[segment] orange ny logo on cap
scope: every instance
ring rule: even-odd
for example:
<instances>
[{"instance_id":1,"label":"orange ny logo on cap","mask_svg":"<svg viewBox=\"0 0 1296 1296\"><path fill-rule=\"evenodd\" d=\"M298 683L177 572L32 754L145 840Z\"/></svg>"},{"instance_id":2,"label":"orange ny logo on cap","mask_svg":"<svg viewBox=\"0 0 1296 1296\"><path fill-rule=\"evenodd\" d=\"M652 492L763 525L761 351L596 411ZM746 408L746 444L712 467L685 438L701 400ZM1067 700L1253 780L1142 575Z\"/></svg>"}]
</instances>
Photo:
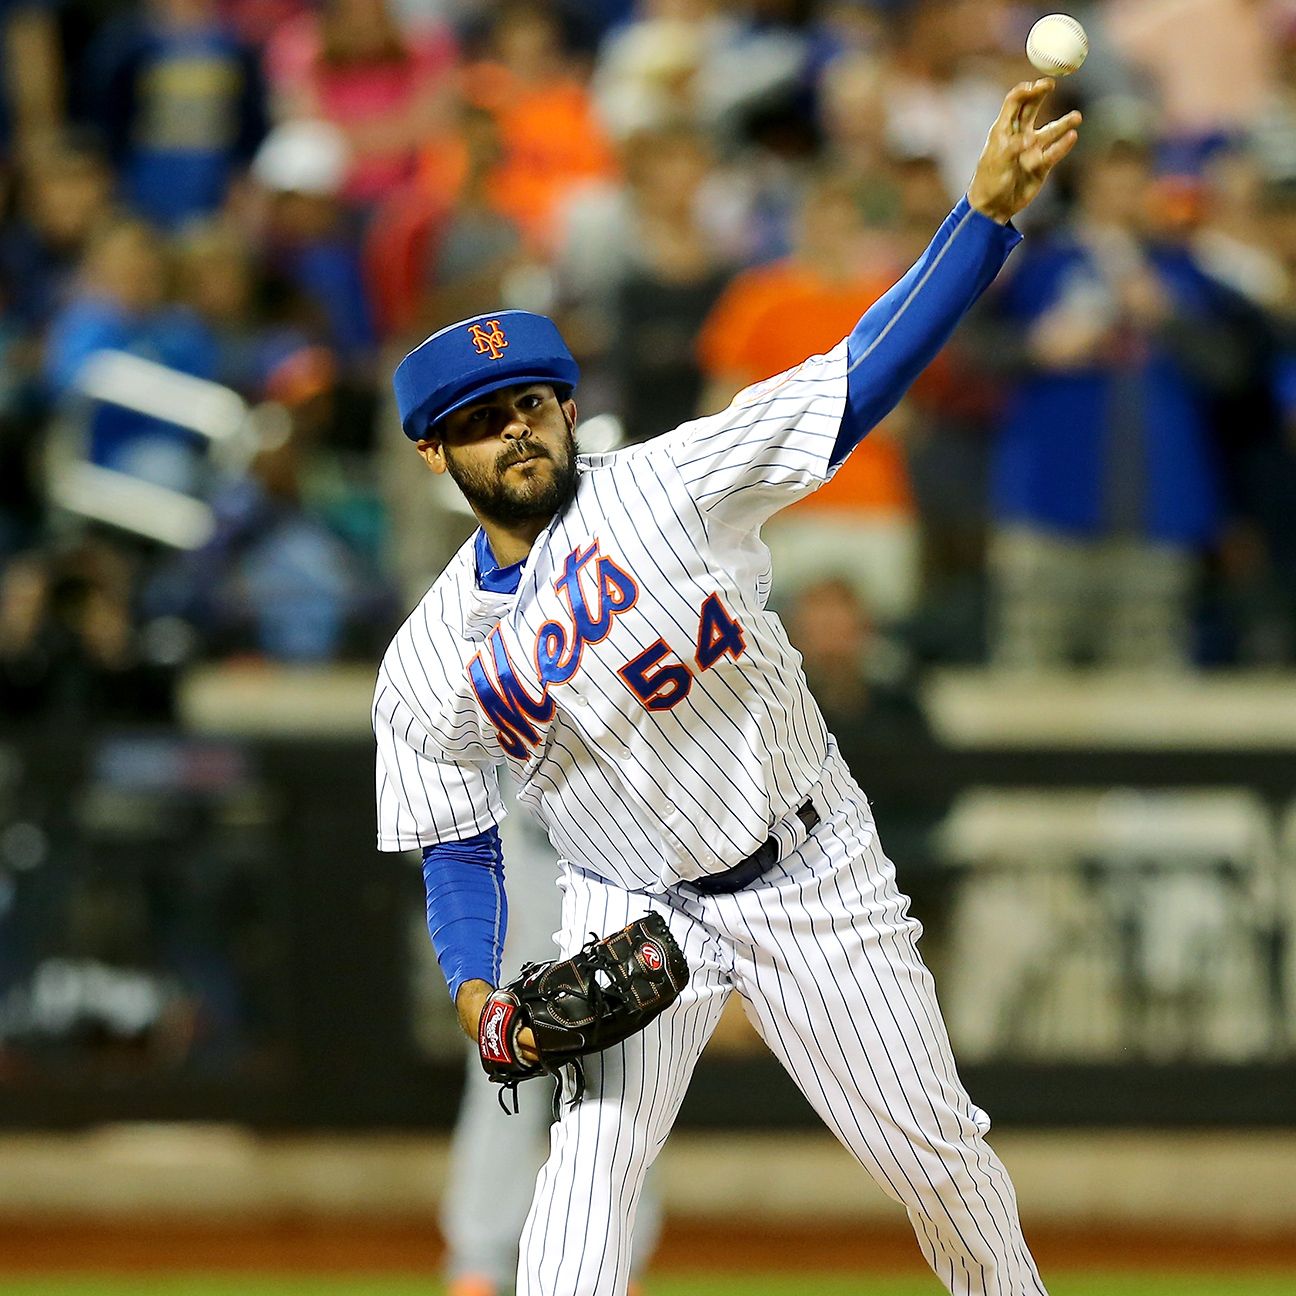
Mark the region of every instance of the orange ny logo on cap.
<instances>
[{"instance_id":1,"label":"orange ny logo on cap","mask_svg":"<svg viewBox=\"0 0 1296 1296\"><path fill-rule=\"evenodd\" d=\"M484 324L474 323L469 326L470 335L477 354L487 356L494 361L502 358L502 351L509 345L498 320L488 320Z\"/></svg>"}]
</instances>

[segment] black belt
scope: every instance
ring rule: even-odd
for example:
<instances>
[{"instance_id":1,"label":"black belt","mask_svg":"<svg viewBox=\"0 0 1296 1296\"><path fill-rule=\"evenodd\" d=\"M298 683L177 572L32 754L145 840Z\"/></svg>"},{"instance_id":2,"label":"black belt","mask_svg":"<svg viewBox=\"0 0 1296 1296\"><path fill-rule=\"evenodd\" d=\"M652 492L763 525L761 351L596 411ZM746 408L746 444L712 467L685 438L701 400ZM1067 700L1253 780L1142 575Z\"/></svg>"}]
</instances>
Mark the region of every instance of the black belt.
<instances>
[{"instance_id":1,"label":"black belt","mask_svg":"<svg viewBox=\"0 0 1296 1296\"><path fill-rule=\"evenodd\" d=\"M727 894L741 890L761 877L778 862L783 845L772 833L754 853L730 869L681 883L684 887L706 895ZM795 812L808 834L820 823L820 816L812 800L808 800Z\"/></svg>"}]
</instances>

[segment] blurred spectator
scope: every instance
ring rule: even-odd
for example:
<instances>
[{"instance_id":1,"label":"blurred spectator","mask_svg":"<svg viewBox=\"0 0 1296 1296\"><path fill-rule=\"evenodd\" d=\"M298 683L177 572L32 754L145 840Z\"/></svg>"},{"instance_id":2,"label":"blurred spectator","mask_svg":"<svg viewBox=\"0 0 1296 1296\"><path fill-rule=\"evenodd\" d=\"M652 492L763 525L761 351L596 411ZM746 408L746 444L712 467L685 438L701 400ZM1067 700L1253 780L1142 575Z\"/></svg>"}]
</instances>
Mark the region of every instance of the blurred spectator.
<instances>
[{"instance_id":1,"label":"blurred spectator","mask_svg":"<svg viewBox=\"0 0 1296 1296\"><path fill-rule=\"evenodd\" d=\"M153 615L181 617L197 629L210 650L221 654L254 653L278 660L320 662L335 659L349 646L368 647L367 627L383 623L389 611L386 588L308 505L306 476L329 416L330 387L320 381L289 409L281 440L262 448L246 477L226 482L212 500L217 520L216 534L202 549L180 555L156 576L147 592L146 605Z\"/></svg>"},{"instance_id":2,"label":"blurred spectator","mask_svg":"<svg viewBox=\"0 0 1296 1296\"><path fill-rule=\"evenodd\" d=\"M275 128L258 151L251 171L268 199L262 236L268 269L286 282L304 305L306 316L298 322L334 347L346 366L371 381L376 339L372 310L364 280L359 231L339 198L351 156L343 131L323 121L292 121Z\"/></svg>"},{"instance_id":3,"label":"blurred spectator","mask_svg":"<svg viewBox=\"0 0 1296 1296\"><path fill-rule=\"evenodd\" d=\"M9 554L36 541L42 515L42 493L36 477L42 443L43 406L40 397L39 374L40 353L36 342L20 319L0 299L0 566Z\"/></svg>"},{"instance_id":4,"label":"blurred spectator","mask_svg":"<svg viewBox=\"0 0 1296 1296\"><path fill-rule=\"evenodd\" d=\"M613 135L621 138L683 116L704 128L710 125L705 109L705 64L710 50L722 43L728 30L716 4L708 0L651 0L641 5L634 21L610 36L600 56L593 83L601 120Z\"/></svg>"},{"instance_id":5,"label":"blurred spectator","mask_svg":"<svg viewBox=\"0 0 1296 1296\"><path fill-rule=\"evenodd\" d=\"M283 27L301 18L303 14L318 7L316 0L221 0L221 13L244 42L261 51ZM421 10L427 7L425 0L413 0Z\"/></svg>"},{"instance_id":6,"label":"blurred spectator","mask_svg":"<svg viewBox=\"0 0 1296 1296\"><path fill-rule=\"evenodd\" d=\"M920 0L899 20L897 54L886 78L889 144L898 156L929 156L938 160L947 192L956 196L965 192L984 144L985 122L995 120L1005 85L1025 74L1015 40L1008 59L1000 39L1014 27L1004 20L1005 0Z\"/></svg>"},{"instance_id":7,"label":"blurred spectator","mask_svg":"<svg viewBox=\"0 0 1296 1296\"><path fill-rule=\"evenodd\" d=\"M441 325L477 312L483 302L547 308L550 282L546 267L526 246L523 231L509 212L512 206L495 178L506 157L500 124L493 112L472 102L460 103L451 129L429 143L414 181L395 190L379 207L366 228L366 271L383 336L416 332L420 338Z\"/></svg>"},{"instance_id":8,"label":"blurred spectator","mask_svg":"<svg viewBox=\"0 0 1296 1296\"><path fill-rule=\"evenodd\" d=\"M1207 278L1184 246L1153 240L1148 226L1149 158L1144 143L1099 135L1073 160L1079 198L1074 220L1058 237L1028 246L995 297L999 326L988 337L987 359L1001 366L1020 366L999 426L992 473L992 506L996 529L990 556L996 617L992 649L998 664L1020 667L1058 666L1081 659L1142 669L1185 664L1193 653L1189 620L1197 554L1217 537L1221 516L1220 463L1211 442L1210 398L1237 381L1245 361L1219 285Z\"/></svg>"},{"instance_id":9,"label":"blurred spectator","mask_svg":"<svg viewBox=\"0 0 1296 1296\"><path fill-rule=\"evenodd\" d=\"M697 354L697 337L732 272L719 237L704 224L709 154L702 139L690 132L664 132L651 140L639 139L632 165L637 206L631 226L634 252L617 283L611 306L611 366L625 439L631 443L648 439L695 416L703 397L703 377Z\"/></svg>"},{"instance_id":10,"label":"blurred spectator","mask_svg":"<svg viewBox=\"0 0 1296 1296\"><path fill-rule=\"evenodd\" d=\"M1253 148L1258 164L1268 181L1279 183L1296 179L1296 13L1291 13L1279 26L1274 44L1275 78L1263 110L1243 127L1241 134Z\"/></svg>"},{"instance_id":11,"label":"blurred spectator","mask_svg":"<svg viewBox=\"0 0 1296 1296\"><path fill-rule=\"evenodd\" d=\"M34 553L16 558L0 574L0 710L12 720L57 719L77 725L174 721L175 661L168 652L150 652L150 641L134 629L131 569L124 555L105 543L88 540L71 551L49 558Z\"/></svg>"},{"instance_id":12,"label":"blurred spectator","mask_svg":"<svg viewBox=\"0 0 1296 1296\"><path fill-rule=\"evenodd\" d=\"M16 133L14 142L27 156L42 151L45 140L66 130L96 132L100 129L100 85L91 53L104 29L121 21L133 21L141 7L141 0L10 0L4 7L11 15L4 61Z\"/></svg>"},{"instance_id":13,"label":"blurred spectator","mask_svg":"<svg viewBox=\"0 0 1296 1296\"><path fill-rule=\"evenodd\" d=\"M708 318L698 345L708 382L703 408L720 409L743 387L788 369L810 355L825 352L847 335L861 316L896 280L896 266L884 272L862 260L868 242L852 184L832 175L819 181L809 194L801 214L797 251L786 261L739 274ZM828 485L784 511L763 532L774 556L775 591L791 590L826 572L848 577L884 621L896 621L911 611L917 593L918 543L910 488L902 452L888 431L904 418L903 407L868 435L840 467Z\"/></svg>"},{"instance_id":14,"label":"blurred spectator","mask_svg":"<svg viewBox=\"0 0 1296 1296\"><path fill-rule=\"evenodd\" d=\"M802 87L811 65L812 46L808 32L800 25L808 7L780 0L739 7L722 5L714 0L647 0L635 20L611 35L602 52L595 87L601 115L613 135L622 136L686 115L699 126L728 139L736 137L751 117L774 104L783 104Z\"/></svg>"},{"instance_id":15,"label":"blurred spectator","mask_svg":"<svg viewBox=\"0 0 1296 1296\"><path fill-rule=\"evenodd\" d=\"M0 230L0 267L12 311L32 329L43 329L66 302L91 234L105 222L111 211L113 175L102 155L77 140L50 141L27 160L22 169L17 212Z\"/></svg>"},{"instance_id":16,"label":"blurred spectator","mask_svg":"<svg viewBox=\"0 0 1296 1296\"><path fill-rule=\"evenodd\" d=\"M885 64L873 55L859 54L840 58L828 68L820 84L819 115L825 138L825 150L835 170L854 181L857 199L869 224L889 224L895 220L898 196L891 170L891 150L888 138L887 75ZM952 200L944 204L947 211L952 204Z\"/></svg>"},{"instance_id":17,"label":"blurred spectator","mask_svg":"<svg viewBox=\"0 0 1296 1296\"><path fill-rule=\"evenodd\" d=\"M788 256L795 242L794 228L806 188L825 160L814 103L813 45L807 25L811 8L794 0L771 0L738 13L717 5L704 57L697 71L694 119L711 134L719 153L732 160L734 171L744 176L747 189L744 203L747 226L743 259L752 265Z\"/></svg>"},{"instance_id":18,"label":"blurred spectator","mask_svg":"<svg viewBox=\"0 0 1296 1296\"><path fill-rule=\"evenodd\" d=\"M0 10L0 85L6 93L0 93L0 147L7 156L30 157L38 152L63 129L66 109L63 58L58 26L47 0L12 0Z\"/></svg>"},{"instance_id":19,"label":"blurred spectator","mask_svg":"<svg viewBox=\"0 0 1296 1296\"><path fill-rule=\"evenodd\" d=\"M748 249L747 184L731 167L719 164L712 139L682 117L629 135L620 144L620 174L581 187L564 206L556 265L562 299L591 307L594 328L606 327L611 292L639 255L639 242L655 229L659 238L670 229L689 239L703 238L712 256L728 263L741 262Z\"/></svg>"},{"instance_id":20,"label":"blurred spectator","mask_svg":"<svg viewBox=\"0 0 1296 1296\"><path fill-rule=\"evenodd\" d=\"M1193 222L1192 245L1197 260L1208 274L1264 310L1278 309L1291 297L1291 283L1267 229L1264 192L1266 183L1259 156L1253 149L1244 145L1220 147L1205 161L1201 178L1194 185L1201 217Z\"/></svg>"},{"instance_id":21,"label":"blurred spectator","mask_svg":"<svg viewBox=\"0 0 1296 1296\"><path fill-rule=\"evenodd\" d=\"M888 35L887 22L883 7L854 0L825 0L812 9L812 70L817 79L822 70L844 57L877 51L886 42Z\"/></svg>"},{"instance_id":22,"label":"blurred spectator","mask_svg":"<svg viewBox=\"0 0 1296 1296\"><path fill-rule=\"evenodd\" d=\"M351 571L402 511L375 496L379 353L494 302L556 313L584 365L582 413L618 413L628 440L647 438L834 343L920 250L964 187L1005 81L1028 75L1020 49L1028 16L1009 0L638 0L103 0L15 0L6 8L0 136L8 108L13 179L0 231L0 557L40 542L44 510L36 474L48 401L64 399L95 352L120 348L232 386L251 404L282 401L310 431L289 485L223 484L223 525L249 548L291 521L322 533L322 568L301 578L345 610ZM1086 146L1122 110L1166 175L1122 161L1058 232L1087 164L1069 164L979 322L960 331L885 426L869 436L824 489L767 528L782 595L811 575L844 575L922 660L978 661L987 651L989 587L996 593L995 655L1065 661L1149 656L1256 662L1296 656L1296 452L1287 426L1296 422L1296 23L1286 0L1077 0L1094 56L1059 92L1087 100ZM202 494L214 486L198 437L115 407L90 414L93 459ZM233 608L251 587L241 569L229 605L207 615L214 643L291 655ZM1042 617L1059 580L1077 582L1080 613L1042 649L1006 628ZM418 561L456 534L419 481L410 504L429 530ZM355 629L346 610L304 655L344 652ZM1127 634L1113 587L1155 585ZM265 139L263 78L271 84L281 125ZM176 237L159 238L128 219L151 216ZM1030 564L1072 563L1063 579ZM1024 531L1031 561L1008 556Z\"/></svg>"},{"instance_id":23,"label":"blurred spectator","mask_svg":"<svg viewBox=\"0 0 1296 1296\"><path fill-rule=\"evenodd\" d=\"M785 621L791 643L801 655L806 678L847 764L861 781L868 776L876 791L874 805L889 853L904 864L904 883L925 926L943 917L942 897L949 892L934 875L932 836L943 815L943 797L933 793L927 782L905 771L923 768L921 753L935 741L902 655L877 632L853 584L832 577L811 582L797 591L786 609ZM878 763L893 754L909 756L909 764L878 771Z\"/></svg>"},{"instance_id":24,"label":"blurred spectator","mask_svg":"<svg viewBox=\"0 0 1296 1296\"><path fill-rule=\"evenodd\" d=\"M41 350L33 322L19 306L18 275L13 272L16 263L21 264L22 240L4 237L14 229L0 225L0 564L12 553L36 541L44 504L36 473L41 454L44 411L40 378ZM0 170L0 211L8 197L8 175Z\"/></svg>"},{"instance_id":25,"label":"blurred spectator","mask_svg":"<svg viewBox=\"0 0 1296 1296\"><path fill-rule=\"evenodd\" d=\"M513 277L536 263L525 254L523 230L499 203L492 179L505 154L499 124L491 113L468 105L463 111L461 133L465 150L464 177L450 209L438 221L417 278L425 293L420 315L422 335L480 311L484 303L514 305Z\"/></svg>"},{"instance_id":26,"label":"blurred spectator","mask_svg":"<svg viewBox=\"0 0 1296 1296\"><path fill-rule=\"evenodd\" d=\"M1281 32L1282 7L1267 0L1110 0L1105 11L1105 24L1118 53L1140 73L1153 90L1159 110L1160 130L1168 135L1203 138L1246 129L1262 117L1274 93L1278 39Z\"/></svg>"},{"instance_id":27,"label":"blurred spectator","mask_svg":"<svg viewBox=\"0 0 1296 1296\"><path fill-rule=\"evenodd\" d=\"M683 122L635 133L622 143L623 182L588 186L566 206L561 250L555 266L566 333L585 367L583 382L597 403L603 390L621 417L626 438L644 440L695 416L702 396L702 379L696 353L696 336L727 280L741 244L742 210L725 174L716 168L709 139Z\"/></svg>"},{"instance_id":28,"label":"blurred spectator","mask_svg":"<svg viewBox=\"0 0 1296 1296\"><path fill-rule=\"evenodd\" d=\"M1291 523L1296 513L1296 338L1291 336L1290 327L1280 359L1279 420L1277 435L1255 446L1239 468L1250 530L1241 536L1242 552L1236 555L1243 568L1235 584L1239 598L1245 600L1238 657L1243 665L1289 666L1296 661L1296 527Z\"/></svg>"},{"instance_id":29,"label":"blurred spectator","mask_svg":"<svg viewBox=\"0 0 1296 1296\"><path fill-rule=\"evenodd\" d=\"M304 329L271 317L265 301L270 292L253 249L231 223L205 222L186 227L176 242L178 296L191 307L212 335L215 351L214 377L253 404L267 397L286 361L310 349L311 340Z\"/></svg>"},{"instance_id":30,"label":"blurred spectator","mask_svg":"<svg viewBox=\"0 0 1296 1296\"><path fill-rule=\"evenodd\" d=\"M74 392L82 367L96 354L107 351L128 352L194 376L211 378L217 360L212 336L192 311L169 304L170 269L169 248L148 225L134 219L119 219L98 231L87 248L78 292L53 321L48 340L45 365L46 382L53 398L63 398ZM204 443L197 434L122 407L103 405L92 412L89 433L89 455L93 462L182 492L196 490Z\"/></svg>"},{"instance_id":31,"label":"blurred spectator","mask_svg":"<svg viewBox=\"0 0 1296 1296\"><path fill-rule=\"evenodd\" d=\"M397 188L377 206L364 230L361 247L361 261L367 298L371 305L376 333L383 342L396 339L396 345L421 339L428 331L422 328L425 304L427 269L437 224L446 217L447 195L439 187L430 193L420 178Z\"/></svg>"},{"instance_id":32,"label":"blurred spectator","mask_svg":"<svg viewBox=\"0 0 1296 1296\"><path fill-rule=\"evenodd\" d=\"M308 12L278 29L266 48L266 68L275 94L279 119L317 119L332 123L344 136L348 149L347 173L339 192L350 203L373 204L412 175L416 154L446 123L452 107L457 50L451 33L443 24L427 22L404 31L385 0L326 0L319 12Z\"/></svg>"},{"instance_id":33,"label":"blurred spectator","mask_svg":"<svg viewBox=\"0 0 1296 1296\"><path fill-rule=\"evenodd\" d=\"M1263 155L1251 142L1215 150L1196 183L1198 211L1190 235L1194 252L1205 269L1235 294L1226 303L1239 343L1238 379L1216 402L1213 413L1225 471L1231 517L1215 568L1223 622L1215 649L1223 659L1251 664L1275 664L1296 659L1296 540L1289 520L1296 515L1296 445L1288 431L1290 316L1296 267L1285 262L1280 237L1287 182L1265 180Z\"/></svg>"},{"instance_id":34,"label":"blurred spectator","mask_svg":"<svg viewBox=\"0 0 1296 1296\"><path fill-rule=\"evenodd\" d=\"M846 731L868 734L870 741L909 741L929 735L925 716L911 688L905 683L895 654L881 641L855 586L839 577L828 577L803 585L788 603L786 617L789 639L801 655L806 678L835 735Z\"/></svg>"},{"instance_id":35,"label":"blurred spectator","mask_svg":"<svg viewBox=\"0 0 1296 1296\"><path fill-rule=\"evenodd\" d=\"M504 152L491 180L493 205L522 229L533 251L552 251L557 213L563 200L580 184L609 175L613 168L613 157L593 108L579 63L566 48L563 26L552 9L536 0L507 0L494 14L487 41L487 58L466 71L467 99L493 113L498 123Z\"/></svg>"},{"instance_id":36,"label":"blurred spectator","mask_svg":"<svg viewBox=\"0 0 1296 1296\"><path fill-rule=\"evenodd\" d=\"M150 0L139 14L106 26L88 56L99 94L97 125L104 133L113 162L120 169L123 191L135 211L162 227L173 227L188 218L216 211L223 204L232 181L249 161L265 131L264 90L256 57L220 18L215 0Z\"/></svg>"}]
</instances>

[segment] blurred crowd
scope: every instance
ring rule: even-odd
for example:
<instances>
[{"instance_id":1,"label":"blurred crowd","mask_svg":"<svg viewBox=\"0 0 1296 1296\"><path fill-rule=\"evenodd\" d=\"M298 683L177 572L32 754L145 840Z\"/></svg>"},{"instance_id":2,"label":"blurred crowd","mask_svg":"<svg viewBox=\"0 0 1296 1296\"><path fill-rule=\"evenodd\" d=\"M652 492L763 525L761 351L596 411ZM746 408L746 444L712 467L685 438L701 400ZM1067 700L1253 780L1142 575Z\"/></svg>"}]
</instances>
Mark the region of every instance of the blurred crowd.
<instances>
[{"instance_id":1,"label":"blurred crowd","mask_svg":"<svg viewBox=\"0 0 1296 1296\"><path fill-rule=\"evenodd\" d=\"M496 306L551 312L582 362L581 413L627 443L657 435L838 340L914 259L964 189L1005 88L1027 75L1024 35L1044 6L987 0L6 0L0 17L0 713L166 720L187 662L238 657L315 662L371 657L468 529L402 441L387 397L390 368L409 347L445 323ZM1026 670L1082 665L1161 670L1292 665L1296 647L1296 8L1292 0L1096 0L1071 6L1091 36L1088 66L1059 85L1051 109L1084 108L1083 143L1023 222L1028 239L952 343L826 488L770 525L776 591L828 706L860 710L873 678L952 661ZM195 411L208 388L139 380L126 401L106 394L103 353L123 353L236 392L253 433L242 456L220 455ZM50 485L73 462L129 476L152 490L112 508L115 478L97 477L91 508ZM201 503L199 538L167 543L156 520Z\"/></svg>"}]
</instances>

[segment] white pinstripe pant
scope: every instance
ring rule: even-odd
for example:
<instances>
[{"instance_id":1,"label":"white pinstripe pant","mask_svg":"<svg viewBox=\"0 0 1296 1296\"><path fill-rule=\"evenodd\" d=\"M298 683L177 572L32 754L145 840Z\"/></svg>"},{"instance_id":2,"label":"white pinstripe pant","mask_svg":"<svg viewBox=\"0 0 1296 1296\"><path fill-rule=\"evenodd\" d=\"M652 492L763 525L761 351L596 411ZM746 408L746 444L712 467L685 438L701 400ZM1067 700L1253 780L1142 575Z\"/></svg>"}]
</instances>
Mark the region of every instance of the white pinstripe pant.
<instances>
[{"instance_id":1,"label":"white pinstripe pant","mask_svg":"<svg viewBox=\"0 0 1296 1296\"><path fill-rule=\"evenodd\" d=\"M694 1067L730 993L737 990L753 1023L826 1123L886 1192L905 1206L928 1264L955 1296L1037 1296L1046 1292L1024 1241L1008 1173L983 1139L990 1119L971 1103L957 1076L931 979L916 950L918 930L875 834L865 798L834 753L814 798L824 821L759 884L728 896L640 895L573 868L564 875L563 952L578 948L590 930L608 933L652 908L664 912L691 965L692 980L681 998L649 1028L587 1064L587 1096L552 1127L550 1156L540 1174L521 1244L518 1296L615 1296L627 1288L632 1226L644 1174L669 1134Z\"/></svg>"}]
</instances>

